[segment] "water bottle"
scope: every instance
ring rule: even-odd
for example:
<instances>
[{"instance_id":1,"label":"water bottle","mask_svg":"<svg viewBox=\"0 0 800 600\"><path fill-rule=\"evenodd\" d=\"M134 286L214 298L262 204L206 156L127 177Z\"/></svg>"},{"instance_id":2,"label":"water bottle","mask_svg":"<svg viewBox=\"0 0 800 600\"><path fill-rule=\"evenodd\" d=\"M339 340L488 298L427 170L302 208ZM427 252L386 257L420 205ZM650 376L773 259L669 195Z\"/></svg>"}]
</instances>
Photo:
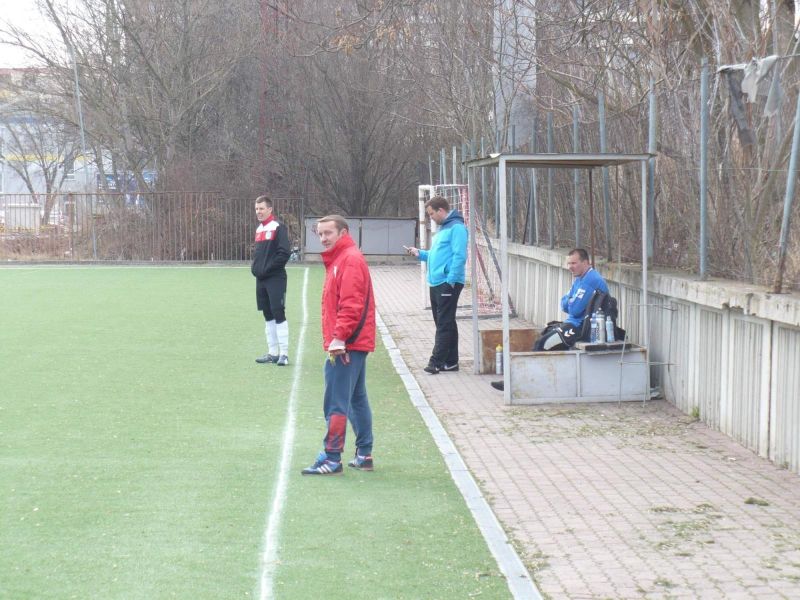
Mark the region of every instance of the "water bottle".
<instances>
[{"instance_id":1,"label":"water bottle","mask_svg":"<svg viewBox=\"0 0 800 600\"><path fill-rule=\"evenodd\" d=\"M591 326L590 339L590 343L597 343L599 334L599 330L597 317L597 313L593 313L591 317Z\"/></svg>"},{"instance_id":2,"label":"water bottle","mask_svg":"<svg viewBox=\"0 0 800 600\"><path fill-rule=\"evenodd\" d=\"M496 365L495 371L497 375L501 375L503 372L502 366L503 354L503 346L498 344L496 347L495 359Z\"/></svg>"},{"instance_id":3,"label":"water bottle","mask_svg":"<svg viewBox=\"0 0 800 600\"><path fill-rule=\"evenodd\" d=\"M605 325L606 337L606 343L615 342L614 324L610 315L606 317Z\"/></svg>"},{"instance_id":4,"label":"water bottle","mask_svg":"<svg viewBox=\"0 0 800 600\"><path fill-rule=\"evenodd\" d=\"M601 344L606 342L605 318L605 314L599 308L596 314L597 322L597 343L601 343Z\"/></svg>"}]
</instances>

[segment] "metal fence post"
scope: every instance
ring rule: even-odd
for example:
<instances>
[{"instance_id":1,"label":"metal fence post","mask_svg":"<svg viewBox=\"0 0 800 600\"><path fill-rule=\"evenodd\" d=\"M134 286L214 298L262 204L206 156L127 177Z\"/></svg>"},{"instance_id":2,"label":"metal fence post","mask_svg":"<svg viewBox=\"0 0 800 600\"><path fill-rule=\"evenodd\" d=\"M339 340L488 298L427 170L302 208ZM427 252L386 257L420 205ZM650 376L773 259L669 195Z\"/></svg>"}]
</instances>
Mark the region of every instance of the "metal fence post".
<instances>
[{"instance_id":1,"label":"metal fence post","mask_svg":"<svg viewBox=\"0 0 800 600\"><path fill-rule=\"evenodd\" d=\"M553 169L548 166L547 173L548 216L548 242L550 250L554 248L554 225L553 188L552 184L553 174ZM552 112L547 112L547 153L553 153L553 119Z\"/></svg>"},{"instance_id":2,"label":"metal fence post","mask_svg":"<svg viewBox=\"0 0 800 600\"><path fill-rule=\"evenodd\" d=\"M574 204L575 226L575 247L581 247L580 238L581 225L580 202L579 192L580 178L580 170L576 168L573 172L573 190ZM573 152L577 154L580 146L579 135L579 126L578 122L579 118L578 109L578 105L573 105Z\"/></svg>"},{"instance_id":3,"label":"metal fence post","mask_svg":"<svg viewBox=\"0 0 800 600\"><path fill-rule=\"evenodd\" d=\"M452 148L452 182L454 185L458 183L457 170L457 146L454 145Z\"/></svg>"},{"instance_id":4,"label":"metal fence post","mask_svg":"<svg viewBox=\"0 0 800 600\"><path fill-rule=\"evenodd\" d=\"M647 212L648 230L647 241L648 257L652 259L654 252L654 233L655 211L654 186L655 170L655 157L648 160L648 183L647 187L648 195L648 214ZM649 87L649 121L648 144L648 153L655 155L656 151L656 122L657 120L656 107L655 81L651 76Z\"/></svg>"},{"instance_id":5,"label":"metal fence post","mask_svg":"<svg viewBox=\"0 0 800 600\"><path fill-rule=\"evenodd\" d=\"M606 165L602 169L603 198L604 214L604 223L606 242L606 255L608 260L612 261L612 229L610 209L610 192L609 171ZM598 91L598 105L600 136L600 153L607 153L607 141L606 122L604 92Z\"/></svg>"},{"instance_id":6,"label":"metal fence post","mask_svg":"<svg viewBox=\"0 0 800 600\"><path fill-rule=\"evenodd\" d=\"M486 177L485 168L480 168L481 186L481 195L482 205L481 218L485 226L486 221L487 201L487 196ZM481 157L486 157L485 144L485 138L481 136L481 148L480 146Z\"/></svg>"},{"instance_id":7,"label":"metal fence post","mask_svg":"<svg viewBox=\"0 0 800 600\"><path fill-rule=\"evenodd\" d=\"M704 56L702 60L701 78L700 137L700 164L699 175L700 197L700 227L699 258L700 278L704 281L707 277L707 182L708 126L709 111L708 106L708 59Z\"/></svg>"},{"instance_id":8,"label":"metal fence post","mask_svg":"<svg viewBox=\"0 0 800 600\"><path fill-rule=\"evenodd\" d=\"M798 96L795 118L790 159L787 175L787 184L784 201L784 209L780 236L778 265L775 284L773 290L774 293L781 293L782 289L783 272L785 267L785 262L790 225L792 204L793 204L797 167L798 146L800 146L800 92Z\"/></svg>"},{"instance_id":9,"label":"metal fence post","mask_svg":"<svg viewBox=\"0 0 800 600\"><path fill-rule=\"evenodd\" d=\"M539 227L538 210L537 175L537 169L529 169L531 176L531 188L529 201L532 203L532 216L529 225L530 231L529 240L537 246L539 242L539 236L538 231ZM534 112L532 125L531 152L534 154L538 153L537 127L538 115Z\"/></svg>"},{"instance_id":10,"label":"metal fence post","mask_svg":"<svg viewBox=\"0 0 800 600\"><path fill-rule=\"evenodd\" d=\"M510 171L509 189L510 193L510 217L509 222L510 232L509 236L511 241L515 242L516 218L516 189L515 191L516 169L511 168ZM510 154L514 154L516 150L516 124L511 124Z\"/></svg>"}]
</instances>

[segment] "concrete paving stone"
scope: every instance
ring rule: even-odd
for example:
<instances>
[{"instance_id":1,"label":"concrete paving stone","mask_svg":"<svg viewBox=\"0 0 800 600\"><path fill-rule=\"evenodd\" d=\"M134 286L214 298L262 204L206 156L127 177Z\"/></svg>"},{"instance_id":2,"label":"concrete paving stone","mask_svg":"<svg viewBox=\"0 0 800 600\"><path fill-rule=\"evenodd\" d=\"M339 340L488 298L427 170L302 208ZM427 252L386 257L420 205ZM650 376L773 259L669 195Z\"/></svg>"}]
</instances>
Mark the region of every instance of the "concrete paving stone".
<instances>
[{"instance_id":1,"label":"concrete paving stone","mask_svg":"<svg viewBox=\"0 0 800 600\"><path fill-rule=\"evenodd\" d=\"M503 524L526 553L548 553L548 564L534 575L542 592L553 598L597 598L597 591L575 576L575 560L585 561L585 573L603 573L613 584L618 598L660 597L724 598L715 582L731 585L731 594L744 591L754 597L800 598L796 581L773 580L777 573L766 566L778 556L786 562L800 542L800 536L786 537L800 519L800 477L765 461L726 436L690 419L665 401L598 405L505 406L501 395L488 385L495 375L472 375L472 329L468 321L459 320L461 372L432 377L422 374L432 346L434 327L429 312L421 309L418 268L377 267L373 269L377 306L410 370ZM652 587L659 573L678 584L671 592ZM750 496L768 499L769 507L746 506L743 501ZM657 542L671 542L671 547L658 551ZM712 520L703 510L723 516ZM693 553L690 557L675 555L681 552Z\"/></svg>"}]
</instances>

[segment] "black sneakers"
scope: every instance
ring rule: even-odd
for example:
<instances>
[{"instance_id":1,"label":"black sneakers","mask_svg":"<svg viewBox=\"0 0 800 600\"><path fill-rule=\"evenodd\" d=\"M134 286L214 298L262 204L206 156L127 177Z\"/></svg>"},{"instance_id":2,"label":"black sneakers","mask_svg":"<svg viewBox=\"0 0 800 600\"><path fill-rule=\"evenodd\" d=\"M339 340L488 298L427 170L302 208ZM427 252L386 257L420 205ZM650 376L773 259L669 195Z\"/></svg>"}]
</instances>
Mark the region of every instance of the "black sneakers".
<instances>
[{"instance_id":1,"label":"black sneakers","mask_svg":"<svg viewBox=\"0 0 800 600\"><path fill-rule=\"evenodd\" d=\"M455 372L459 371L459 366L457 362L451 365L437 365L430 361L427 366L423 370L430 374L437 374L441 372Z\"/></svg>"},{"instance_id":2,"label":"black sneakers","mask_svg":"<svg viewBox=\"0 0 800 600\"><path fill-rule=\"evenodd\" d=\"M285 366L289 365L289 360L287 355L282 355L275 361L278 366Z\"/></svg>"},{"instance_id":3,"label":"black sneakers","mask_svg":"<svg viewBox=\"0 0 800 600\"><path fill-rule=\"evenodd\" d=\"M503 379L498 381L492 381L491 384L492 387L500 391L504 391L504 383Z\"/></svg>"},{"instance_id":4,"label":"black sneakers","mask_svg":"<svg viewBox=\"0 0 800 600\"><path fill-rule=\"evenodd\" d=\"M263 364L276 363L279 361L279 357L276 355L272 355L268 353L260 357L255 359L256 363Z\"/></svg>"}]
</instances>

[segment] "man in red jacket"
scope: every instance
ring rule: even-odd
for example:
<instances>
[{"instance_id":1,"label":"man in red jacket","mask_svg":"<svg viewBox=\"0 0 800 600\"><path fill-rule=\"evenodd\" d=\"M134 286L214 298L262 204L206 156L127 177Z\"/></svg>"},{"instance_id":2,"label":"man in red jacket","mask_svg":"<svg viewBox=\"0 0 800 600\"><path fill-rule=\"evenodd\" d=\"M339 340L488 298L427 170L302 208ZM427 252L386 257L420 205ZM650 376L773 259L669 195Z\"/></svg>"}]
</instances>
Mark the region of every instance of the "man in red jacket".
<instances>
[{"instance_id":1,"label":"man in red jacket","mask_svg":"<svg viewBox=\"0 0 800 600\"><path fill-rule=\"evenodd\" d=\"M324 413L327 424L323 450L312 465L302 471L302 475L329 475L342 473L342 458L348 417L356 435L356 454L347 465L360 470L373 471L372 448L373 444L372 415L365 384L367 354L375 350L375 306L370 273L365 259L350 236L347 221L339 215L330 215L317 220L317 233L324 249L322 256L326 269L321 306L323 349L329 353L324 366L325 389L324 394Z\"/></svg>"}]
</instances>

